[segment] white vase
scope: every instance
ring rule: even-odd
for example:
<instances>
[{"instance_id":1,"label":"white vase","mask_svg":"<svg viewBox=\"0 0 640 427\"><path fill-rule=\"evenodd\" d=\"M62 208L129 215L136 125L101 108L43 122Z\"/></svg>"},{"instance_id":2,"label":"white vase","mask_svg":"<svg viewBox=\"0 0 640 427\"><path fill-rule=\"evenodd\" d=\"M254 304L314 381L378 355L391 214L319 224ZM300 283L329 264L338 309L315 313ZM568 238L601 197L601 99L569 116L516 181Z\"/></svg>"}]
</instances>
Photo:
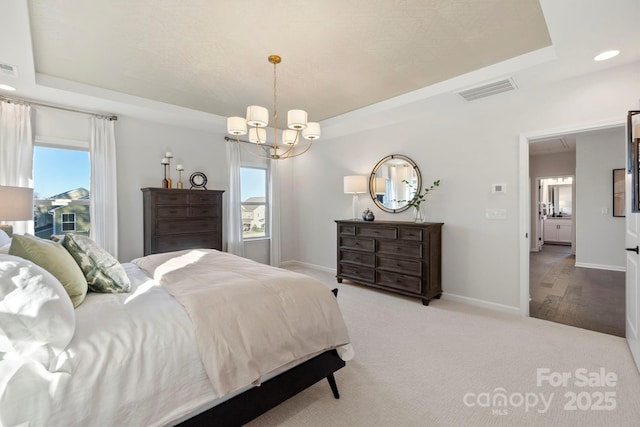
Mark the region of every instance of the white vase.
<instances>
[{"instance_id":1,"label":"white vase","mask_svg":"<svg viewBox=\"0 0 640 427\"><path fill-rule=\"evenodd\" d=\"M414 215L414 221L417 223L421 223L425 222L425 219L421 204L420 206L414 206L414 211L413 209Z\"/></svg>"}]
</instances>

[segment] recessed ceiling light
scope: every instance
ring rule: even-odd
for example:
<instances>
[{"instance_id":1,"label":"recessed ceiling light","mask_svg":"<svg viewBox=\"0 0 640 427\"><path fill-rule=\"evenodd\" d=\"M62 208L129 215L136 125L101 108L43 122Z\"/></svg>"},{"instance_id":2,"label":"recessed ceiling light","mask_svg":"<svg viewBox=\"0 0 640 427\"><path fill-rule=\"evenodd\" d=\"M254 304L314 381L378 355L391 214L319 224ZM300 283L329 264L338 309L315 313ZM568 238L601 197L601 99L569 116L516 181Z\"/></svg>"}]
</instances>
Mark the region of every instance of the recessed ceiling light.
<instances>
[{"instance_id":1,"label":"recessed ceiling light","mask_svg":"<svg viewBox=\"0 0 640 427\"><path fill-rule=\"evenodd\" d=\"M616 56L620 53L618 50L610 50L601 53L594 57L594 61L602 61L610 59Z\"/></svg>"},{"instance_id":2,"label":"recessed ceiling light","mask_svg":"<svg viewBox=\"0 0 640 427\"><path fill-rule=\"evenodd\" d=\"M13 91L17 90L13 87L8 85L2 84L0 84L0 90Z\"/></svg>"}]
</instances>

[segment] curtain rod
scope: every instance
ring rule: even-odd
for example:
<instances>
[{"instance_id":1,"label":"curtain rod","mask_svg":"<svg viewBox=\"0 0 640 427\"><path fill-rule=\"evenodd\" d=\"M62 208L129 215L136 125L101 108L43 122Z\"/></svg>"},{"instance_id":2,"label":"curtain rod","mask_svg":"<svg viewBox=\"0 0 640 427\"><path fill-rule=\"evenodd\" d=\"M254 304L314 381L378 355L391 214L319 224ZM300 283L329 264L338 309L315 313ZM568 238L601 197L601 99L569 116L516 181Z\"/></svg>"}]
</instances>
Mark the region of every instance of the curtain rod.
<instances>
[{"instance_id":1,"label":"curtain rod","mask_svg":"<svg viewBox=\"0 0 640 427\"><path fill-rule=\"evenodd\" d=\"M60 106L32 101L14 98L7 97L3 95L0 95L0 101L5 101L11 103L21 103L49 108L62 110L65 111L83 114L94 116L107 119L113 121L117 121L119 116L113 115L108 115L102 114L86 111L74 109L69 108Z\"/></svg>"}]
</instances>

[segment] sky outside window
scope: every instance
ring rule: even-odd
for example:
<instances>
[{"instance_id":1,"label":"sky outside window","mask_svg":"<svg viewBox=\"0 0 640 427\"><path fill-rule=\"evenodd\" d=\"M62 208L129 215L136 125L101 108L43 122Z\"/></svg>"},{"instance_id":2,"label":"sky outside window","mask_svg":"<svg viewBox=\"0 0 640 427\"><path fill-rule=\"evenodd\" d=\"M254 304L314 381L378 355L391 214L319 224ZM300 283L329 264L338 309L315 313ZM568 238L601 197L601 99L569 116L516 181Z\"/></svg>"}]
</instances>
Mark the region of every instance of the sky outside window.
<instances>
[{"instance_id":1,"label":"sky outside window","mask_svg":"<svg viewBox=\"0 0 640 427\"><path fill-rule=\"evenodd\" d=\"M46 198L78 188L84 188L90 191L90 166L89 151L84 151L34 146L34 163L33 168L34 178L34 192L41 198Z\"/></svg>"}]
</instances>

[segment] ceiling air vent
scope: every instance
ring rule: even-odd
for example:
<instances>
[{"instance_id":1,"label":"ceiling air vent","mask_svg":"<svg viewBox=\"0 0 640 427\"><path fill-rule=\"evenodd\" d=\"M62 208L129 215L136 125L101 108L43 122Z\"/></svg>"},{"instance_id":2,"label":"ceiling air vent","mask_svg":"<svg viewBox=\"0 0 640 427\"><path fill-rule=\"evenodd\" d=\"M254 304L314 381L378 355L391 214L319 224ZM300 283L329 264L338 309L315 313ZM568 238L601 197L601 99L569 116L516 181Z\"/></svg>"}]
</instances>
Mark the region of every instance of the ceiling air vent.
<instances>
[{"instance_id":1,"label":"ceiling air vent","mask_svg":"<svg viewBox=\"0 0 640 427\"><path fill-rule=\"evenodd\" d=\"M472 101L478 99L487 97L516 89L517 87L515 83L511 77L502 79L478 86L457 92L458 95L466 101Z\"/></svg>"},{"instance_id":2,"label":"ceiling air vent","mask_svg":"<svg viewBox=\"0 0 640 427\"><path fill-rule=\"evenodd\" d=\"M18 77L17 67L13 65L2 63L0 63L0 75L5 76L14 77Z\"/></svg>"}]
</instances>

